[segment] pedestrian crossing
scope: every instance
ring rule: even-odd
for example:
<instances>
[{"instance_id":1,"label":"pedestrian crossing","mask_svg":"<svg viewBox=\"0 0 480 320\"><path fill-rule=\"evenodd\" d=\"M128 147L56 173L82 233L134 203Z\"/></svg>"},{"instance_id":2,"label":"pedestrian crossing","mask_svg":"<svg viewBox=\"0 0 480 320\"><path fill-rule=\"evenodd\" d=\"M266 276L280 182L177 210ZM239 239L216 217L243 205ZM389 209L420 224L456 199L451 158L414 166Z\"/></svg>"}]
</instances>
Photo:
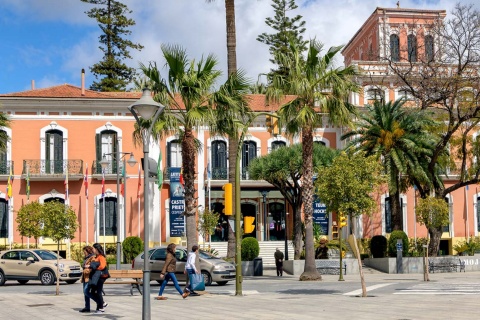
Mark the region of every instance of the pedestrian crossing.
<instances>
[{"instance_id":1,"label":"pedestrian crossing","mask_svg":"<svg viewBox=\"0 0 480 320\"><path fill-rule=\"evenodd\" d=\"M409 288L404 289L400 289L393 294L414 295L480 295L480 283L447 283L429 282L415 285Z\"/></svg>"}]
</instances>

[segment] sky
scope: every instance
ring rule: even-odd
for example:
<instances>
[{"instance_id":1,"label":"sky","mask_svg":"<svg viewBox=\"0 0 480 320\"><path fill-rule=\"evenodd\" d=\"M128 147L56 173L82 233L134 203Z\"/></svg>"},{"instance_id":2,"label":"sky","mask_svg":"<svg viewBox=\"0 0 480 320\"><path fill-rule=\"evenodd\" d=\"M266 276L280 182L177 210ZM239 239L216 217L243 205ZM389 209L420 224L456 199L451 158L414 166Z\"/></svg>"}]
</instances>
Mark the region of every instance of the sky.
<instances>
[{"instance_id":1,"label":"sky","mask_svg":"<svg viewBox=\"0 0 480 320\"><path fill-rule=\"evenodd\" d=\"M84 13L94 6L77 0L0 0L0 93L9 93L29 90L34 79L36 89L67 83L80 87L82 67L86 72L86 83L87 89L96 78L90 71L91 66L102 59L98 38L101 33L96 21ZM219 61L218 68L224 73L220 82L225 81L227 70L225 11L225 0L219 0L209 3L204 0L122 0L132 12L129 17L136 21L136 26L130 27L131 33L129 39L144 46L142 51L131 50L132 59L124 61L131 67L138 68L140 63L147 64L153 60L161 68L164 64L160 48L161 44L179 45L185 48L190 59L198 60L204 55L213 53ZM398 0L296 0L298 8L289 15L302 15L306 23L305 39L315 38L324 44L326 48L347 43L377 7L394 8ZM272 66L269 61L268 46L255 40L263 32L271 33L275 32L265 24L265 18L274 16L271 0L236 0L237 66L244 70L252 81L257 81L259 74L268 72ZM456 0L400 0L401 8L442 9L447 10L447 18L455 4Z\"/></svg>"}]
</instances>

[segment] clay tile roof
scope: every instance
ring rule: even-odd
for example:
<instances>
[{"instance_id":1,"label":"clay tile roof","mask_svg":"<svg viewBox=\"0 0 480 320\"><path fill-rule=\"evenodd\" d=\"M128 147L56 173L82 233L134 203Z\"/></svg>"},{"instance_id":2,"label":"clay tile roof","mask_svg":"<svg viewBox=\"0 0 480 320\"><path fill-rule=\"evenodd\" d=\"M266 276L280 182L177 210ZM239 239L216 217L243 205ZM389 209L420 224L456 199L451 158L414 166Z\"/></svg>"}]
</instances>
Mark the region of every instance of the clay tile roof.
<instances>
[{"instance_id":1,"label":"clay tile roof","mask_svg":"<svg viewBox=\"0 0 480 320\"><path fill-rule=\"evenodd\" d=\"M112 98L121 99L137 99L141 97L141 92L99 92L91 90L85 89L85 93L86 94L82 95L81 88L79 87L68 84L64 84L55 86L41 89L28 90L20 92L4 94L0 94L0 97L20 97L43 98L83 98L106 99Z\"/></svg>"}]
</instances>

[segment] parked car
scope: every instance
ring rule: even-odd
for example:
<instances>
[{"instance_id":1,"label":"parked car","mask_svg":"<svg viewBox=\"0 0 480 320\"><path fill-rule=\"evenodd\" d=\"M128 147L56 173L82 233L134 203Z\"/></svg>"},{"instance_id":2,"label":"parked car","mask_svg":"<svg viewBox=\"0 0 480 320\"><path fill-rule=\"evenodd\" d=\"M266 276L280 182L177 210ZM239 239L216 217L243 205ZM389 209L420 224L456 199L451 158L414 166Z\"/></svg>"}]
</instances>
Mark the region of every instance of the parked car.
<instances>
[{"instance_id":1,"label":"parked car","mask_svg":"<svg viewBox=\"0 0 480 320\"><path fill-rule=\"evenodd\" d=\"M216 257L205 251L199 250L200 270L204 277L205 285L211 285L213 281L220 285L225 285L229 281L235 279L236 270L235 269L235 265ZM163 268L167 254L166 247L157 247L149 250L150 260L151 279L161 283L160 277L160 273ZM186 281L187 277L184 273L185 268L185 264L187 260L187 248L178 246L176 248L176 257L177 259L175 275L179 281ZM135 258L132 263L132 269L143 269L144 263L144 254L142 253Z\"/></svg>"},{"instance_id":2,"label":"parked car","mask_svg":"<svg viewBox=\"0 0 480 320\"><path fill-rule=\"evenodd\" d=\"M54 284L56 279L72 284L79 280L82 274L81 264L76 261L60 258L59 263L59 274L57 274L57 254L51 251L42 249L15 249L0 252L0 286L4 284L6 280L16 280L21 284L25 284L30 280L40 280L43 285L50 285Z\"/></svg>"}]
</instances>

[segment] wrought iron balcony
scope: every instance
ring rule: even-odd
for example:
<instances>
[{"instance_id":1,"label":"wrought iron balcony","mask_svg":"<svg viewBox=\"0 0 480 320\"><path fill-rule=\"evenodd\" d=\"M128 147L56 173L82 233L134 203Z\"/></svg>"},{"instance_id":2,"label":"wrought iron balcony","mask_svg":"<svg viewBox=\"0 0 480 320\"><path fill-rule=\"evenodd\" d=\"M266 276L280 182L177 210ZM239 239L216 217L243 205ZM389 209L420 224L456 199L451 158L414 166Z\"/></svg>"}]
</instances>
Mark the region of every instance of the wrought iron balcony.
<instances>
[{"instance_id":1,"label":"wrought iron balcony","mask_svg":"<svg viewBox=\"0 0 480 320\"><path fill-rule=\"evenodd\" d=\"M68 169L68 174L70 178L74 179L83 177L83 160L78 159L68 160L33 160L29 159L23 161L23 167L22 174L25 178L28 172L30 179L35 180L60 180L64 179Z\"/></svg>"},{"instance_id":2,"label":"wrought iron balcony","mask_svg":"<svg viewBox=\"0 0 480 320\"><path fill-rule=\"evenodd\" d=\"M227 180L228 178L228 168L224 167L219 167L221 168L212 168L212 175L211 179L214 180Z\"/></svg>"},{"instance_id":3,"label":"wrought iron balcony","mask_svg":"<svg viewBox=\"0 0 480 320\"><path fill-rule=\"evenodd\" d=\"M105 174L108 175L117 174L117 172L121 174L123 173L123 161L119 162L119 166L117 169L117 162L114 160L110 160L105 170ZM92 174L97 175L102 175L102 169L101 160L97 160L93 162L92 169Z\"/></svg>"},{"instance_id":4,"label":"wrought iron balcony","mask_svg":"<svg viewBox=\"0 0 480 320\"><path fill-rule=\"evenodd\" d=\"M8 175L11 173L9 172L14 172L14 161L4 161L0 162L0 175Z\"/></svg>"}]
</instances>

